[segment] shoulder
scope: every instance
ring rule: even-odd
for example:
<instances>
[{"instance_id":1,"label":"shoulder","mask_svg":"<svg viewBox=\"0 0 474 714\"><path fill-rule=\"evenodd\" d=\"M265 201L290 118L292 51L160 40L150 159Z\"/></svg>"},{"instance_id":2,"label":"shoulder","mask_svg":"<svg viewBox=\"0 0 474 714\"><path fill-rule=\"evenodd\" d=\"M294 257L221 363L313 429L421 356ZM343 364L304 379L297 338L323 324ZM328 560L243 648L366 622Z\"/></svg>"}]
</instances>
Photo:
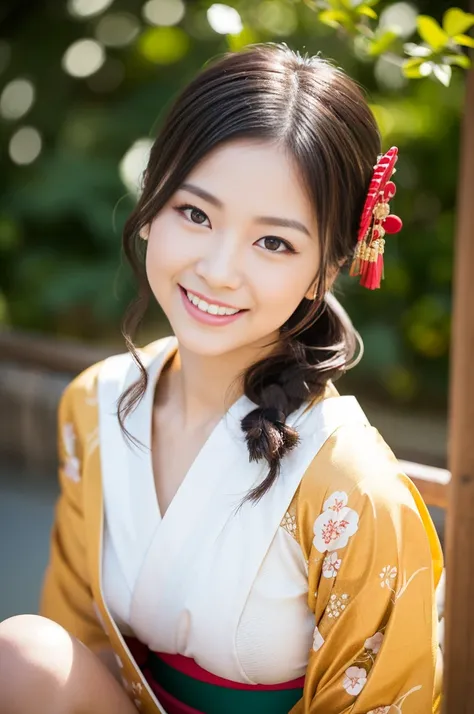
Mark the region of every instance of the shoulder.
<instances>
[{"instance_id":1,"label":"shoulder","mask_svg":"<svg viewBox=\"0 0 474 714\"><path fill-rule=\"evenodd\" d=\"M134 376L138 378L139 372L131 353L124 351L93 364L84 370L67 385L61 397L59 405L59 422L74 420L77 430L90 427L90 422L97 419L99 380L105 380L121 382L132 368ZM166 337L147 344L143 347L137 348L137 352L144 366L148 367L151 360L162 352L167 350L174 338Z\"/></svg>"},{"instance_id":2,"label":"shoulder","mask_svg":"<svg viewBox=\"0 0 474 714\"><path fill-rule=\"evenodd\" d=\"M379 518L389 514L397 518L401 511L426 512L426 507L419 493L413 483L403 471L395 455L377 429L367 422L344 423L334 430L310 463L301 480L298 496L299 508L303 507L306 513L314 519L328 507L328 502L339 494L340 498L351 507L367 514L369 518Z\"/></svg>"},{"instance_id":3,"label":"shoulder","mask_svg":"<svg viewBox=\"0 0 474 714\"><path fill-rule=\"evenodd\" d=\"M305 473L301 482L300 493L314 502L323 501L334 491L342 491L354 497L365 494L373 500L384 500L389 492L391 498L411 500L407 491L408 479L403 473L395 455L377 429L368 423L355 422L341 425L328 438L312 461Z\"/></svg>"}]
</instances>

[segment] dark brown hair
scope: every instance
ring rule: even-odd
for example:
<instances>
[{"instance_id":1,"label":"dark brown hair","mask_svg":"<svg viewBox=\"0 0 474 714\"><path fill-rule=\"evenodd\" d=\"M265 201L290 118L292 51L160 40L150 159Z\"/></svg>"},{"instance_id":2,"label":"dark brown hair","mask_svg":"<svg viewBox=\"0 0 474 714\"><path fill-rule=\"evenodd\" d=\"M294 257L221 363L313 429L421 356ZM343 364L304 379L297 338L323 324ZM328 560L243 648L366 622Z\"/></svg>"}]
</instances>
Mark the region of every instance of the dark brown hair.
<instances>
[{"instance_id":1,"label":"dark brown hair","mask_svg":"<svg viewBox=\"0 0 474 714\"><path fill-rule=\"evenodd\" d=\"M380 149L380 138L375 120L358 85L339 69L320 57L302 57L284 45L264 44L249 47L239 53L230 53L212 62L187 86L174 103L152 148L138 204L126 223L123 236L124 252L138 279L139 295L128 308L122 327L127 346L140 370L140 379L121 395L118 405L118 417L123 431L129 436L123 421L141 399L148 385L148 375L132 342L133 336L144 315L152 294L146 275L139 232L152 221L182 184L192 169L212 150L226 142L243 137L278 142L288 150L296 162L315 210L319 232L321 263L315 282L315 300L304 299L280 331L280 338L270 356L252 365L243 376L244 393L258 406L241 420L251 460L266 460L269 468L267 477L245 497L258 501L277 479L281 459L298 441L298 433L286 424L287 417L304 403L322 397L328 381L337 379L351 366L360 340L347 314L328 289L328 276L351 258L355 248L360 218L367 190Z\"/></svg>"}]
</instances>

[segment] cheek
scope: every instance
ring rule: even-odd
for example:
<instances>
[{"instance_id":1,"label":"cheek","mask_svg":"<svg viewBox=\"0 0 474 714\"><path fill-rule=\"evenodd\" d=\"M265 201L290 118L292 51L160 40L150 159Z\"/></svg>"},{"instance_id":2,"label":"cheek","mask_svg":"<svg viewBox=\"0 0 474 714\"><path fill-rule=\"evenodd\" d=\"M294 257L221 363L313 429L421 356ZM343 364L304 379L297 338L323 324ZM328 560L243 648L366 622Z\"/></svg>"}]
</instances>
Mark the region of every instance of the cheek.
<instances>
[{"instance_id":1,"label":"cheek","mask_svg":"<svg viewBox=\"0 0 474 714\"><path fill-rule=\"evenodd\" d=\"M259 297L259 304L264 307L264 312L284 322L288 319L303 299L309 287L317 272L318 263L307 256L296 256L288 259L288 263L278 272L272 271L266 276L264 271L261 271L257 286Z\"/></svg>"},{"instance_id":2,"label":"cheek","mask_svg":"<svg viewBox=\"0 0 474 714\"><path fill-rule=\"evenodd\" d=\"M154 221L151 228L148 242L146 260L146 268L149 281L151 285L157 284L158 278L166 275L171 277L184 266L189 259L187 252L186 245L182 238L182 231L180 231L172 215L166 214Z\"/></svg>"}]
</instances>

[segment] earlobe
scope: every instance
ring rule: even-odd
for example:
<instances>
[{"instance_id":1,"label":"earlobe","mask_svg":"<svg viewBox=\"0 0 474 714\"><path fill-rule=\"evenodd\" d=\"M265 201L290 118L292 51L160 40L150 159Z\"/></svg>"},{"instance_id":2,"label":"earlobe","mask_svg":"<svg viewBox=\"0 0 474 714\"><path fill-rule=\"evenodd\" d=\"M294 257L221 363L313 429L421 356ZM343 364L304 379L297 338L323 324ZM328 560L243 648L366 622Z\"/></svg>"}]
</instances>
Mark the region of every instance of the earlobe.
<instances>
[{"instance_id":1,"label":"earlobe","mask_svg":"<svg viewBox=\"0 0 474 714\"><path fill-rule=\"evenodd\" d=\"M149 229L149 224L146 225L140 229L139 233L139 237L143 240L148 240L150 228Z\"/></svg>"}]
</instances>

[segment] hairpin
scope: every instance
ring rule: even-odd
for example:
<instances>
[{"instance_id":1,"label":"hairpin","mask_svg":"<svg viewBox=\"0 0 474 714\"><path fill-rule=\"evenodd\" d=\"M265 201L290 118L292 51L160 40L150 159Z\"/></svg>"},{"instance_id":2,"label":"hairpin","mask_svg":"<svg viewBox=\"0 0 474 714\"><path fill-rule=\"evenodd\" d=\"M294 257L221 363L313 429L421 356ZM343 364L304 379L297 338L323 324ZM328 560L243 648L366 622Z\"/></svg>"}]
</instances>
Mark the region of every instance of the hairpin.
<instances>
[{"instance_id":1,"label":"hairpin","mask_svg":"<svg viewBox=\"0 0 474 714\"><path fill-rule=\"evenodd\" d=\"M383 259L385 241L384 238L385 234L396 234L402 229L402 222L399 217L390 213L389 201L396 195L396 185L390 180L395 171L395 164L398 158L398 147L392 147L388 152L380 156L375 167L362 214L355 253L350 270L350 276L361 276L360 285L372 290L379 288L383 277L384 268Z\"/></svg>"}]
</instances>

